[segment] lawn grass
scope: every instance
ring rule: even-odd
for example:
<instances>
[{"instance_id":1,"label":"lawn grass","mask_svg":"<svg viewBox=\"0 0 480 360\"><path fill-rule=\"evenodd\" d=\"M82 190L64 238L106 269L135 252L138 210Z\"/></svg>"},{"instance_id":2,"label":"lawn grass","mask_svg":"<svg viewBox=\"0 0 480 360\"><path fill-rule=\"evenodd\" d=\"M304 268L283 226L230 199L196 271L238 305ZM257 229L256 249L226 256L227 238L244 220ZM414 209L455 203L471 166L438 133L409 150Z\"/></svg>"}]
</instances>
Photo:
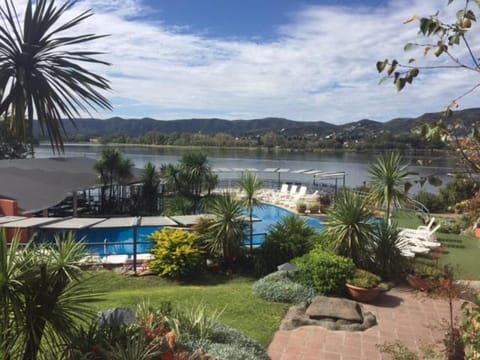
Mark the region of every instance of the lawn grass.
<instances>
[{"instance_id":1,"label":"lawn grass","mask_svg":"<svg viewBox=\"0 0 480 360\"><path fill-rule=\"evenodd\" d=\"M468 234L463 235L437 233L437 238L443 245L443 254L439 260L439 264L449 264L453 266L458 279L469 280L480 280L480 268L479 264L480 256L480 239ZM395 219L400 227L415 228L422 223L421 219L413 212L407 211L398 211L395 215Z\"/></svg>"},{"instance_id":2,"label":"lawn grass","mask_svg":"<svg viewBox=\"0 0 480 360\"><path fill-rule=\"evenodd\" d=\"M252 287L254 280L242 277L227 278L219 277L210 279L201 283L191 284L182 284L166 281L157 276L133 277L116 273L112 271L95 271L88 274L93 277L87 281L87 286L94 292L102 291L101 300L92 304L96 310L103 310L115 307L127 307L134 308L140 303L148 299L152 305L158 305L163 302L168 301L175 305L195 305L199 303L203 303L210 312L223 310L220 321L244 333L259 342L262 346L267 347L273 336L274 332L278 330L281 321L289 305L264 301L253 294Z\"/></svg>"}]
</instances>

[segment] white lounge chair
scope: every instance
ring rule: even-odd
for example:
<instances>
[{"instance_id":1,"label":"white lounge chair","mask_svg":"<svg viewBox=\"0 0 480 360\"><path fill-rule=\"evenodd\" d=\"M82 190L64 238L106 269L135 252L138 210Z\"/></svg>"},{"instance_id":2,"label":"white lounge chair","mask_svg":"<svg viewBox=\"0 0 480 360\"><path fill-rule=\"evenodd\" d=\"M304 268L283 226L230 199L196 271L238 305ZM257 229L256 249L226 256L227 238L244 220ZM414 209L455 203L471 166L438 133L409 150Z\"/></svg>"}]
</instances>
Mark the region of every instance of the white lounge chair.
<instances>
[{"instance_id":1,"label":"white lounge chair","mask_svg":"<svg viewBox=\"0 0 480 360\"><path fill-rule=\"evenodd\" d=\"M428 253L431 249L422 246L418 246L410 242L409 239L403 239L398 242L397 246L398 246L400 250L406 250L411 252L415 254L424 254Z\"/></svg>"},{"instance_id":2,"label":"white lounge chair","mask_svg":"<svg viewBox=\"0 0 480 360\"><path fill-rule=\"evenodd\" d=\"M299 200L306 195L307 189L307 187L305 186L301 186L298 192L294 195L293 200L295 202Z\"/></svg>"},{"instance_id":3,"label":"white lounge chair","mask_svg":"<svg viewBox=\"0 0 480 360\"><path fill-rule=\"evenodd\" d=\"M441 243L437 241L430 241L423 238L409 235L400 235L400 239L404 240L408 240L411 243L417 246L420 246L428 248L437 248L441 246Z\"/></svg>"},{"instance_id":4,"label":"white lounge chair","mask_svg":"<svg viewBox=\"0 0 480 360\"><path fill-rule=\"evenodd\" d=\"M400 231L399 235L403 236L416 237L425 240L432 241L436 241L436 239L435 232L442 226L439 224L430 230L414 229L404 229Z\"/></svg>"},{"instance_id":5,"label":"white lounge chair","mask_svg":"<svg viewBox=\"0 0 480 360\"><path fill-rule=\"evenodd\" d=\"M431 217L427 225L421 225L417 227L417 230L423 230L430 231L432 227L434 222L435 222L435 217Z\"/></svg>"}]
</instances>

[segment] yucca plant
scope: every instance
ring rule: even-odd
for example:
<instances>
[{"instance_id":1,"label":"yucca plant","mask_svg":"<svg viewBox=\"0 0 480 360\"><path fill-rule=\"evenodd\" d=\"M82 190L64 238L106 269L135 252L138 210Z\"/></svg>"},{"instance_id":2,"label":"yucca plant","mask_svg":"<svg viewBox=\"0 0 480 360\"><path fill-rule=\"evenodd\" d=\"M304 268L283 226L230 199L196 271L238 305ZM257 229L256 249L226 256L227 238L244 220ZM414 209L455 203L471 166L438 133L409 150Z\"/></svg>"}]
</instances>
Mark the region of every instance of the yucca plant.
<instances>
[{"instance_id":1,"label":"yucca plant","mask_svg":"<svg viewBox=\"0 0 480 360\"><path fill-rule=\"evenodd\" d=\"M8 249L6 232L2 231L0 235L0 295L1 310L0 321L1 351L2 359L15 359L34 360L41 356L45 357L62 352L65 344L75 336L78 324L89 319L93 319L95 314L87 307L89 302L95 300L95 295L91 294L82 286L81 277L82 270L78 266L80 260L85 254L84 245L76 240L71 232L66 237L56 236L54 244L30 245L20 251L20 235L14 236Z\"/></svg>"},{"instance_id":2,"label":"yucca plant","mask_svg":"<svg viewBox=\"0 0 480 360\"><path fill-rule=\"evenodd\" d=\"M371 213L368 209L365 199L360 196L356 193L350 190L344 190L338 196L334 207L328 213L330 220L326 225L325 235L331 239L333 249L337 254L351 258L357 267L361 268L368 263L368 259L372 250L373 225L371 223Z\"/></svg>"},{"instance_id":3,"label":"yucca plant","mask_svg":"<svg viewBox=\"0 0 480 360\"><path fill-rule=\"evenodd\" d=\"M241 202L237 200L228 192L216 199L210 209L210 213L214 216L209 219L205 234L201 234L207 247L211 254L221 257L227 265L231 265L239 255L241 246L246 234L247 223L243 217L243 206Z\"/></svg>"},{"instance_id":4,"label":"yucca plant","mask_svg":"<svg viewBox=\"0 0 480 360\"><path fill-rule=\"evenodd\" d=\"M28 0L22 26L13 0L3 0L0 11L3 21L0 26L0 115L9 114L10 128L27 142L33 143L33 124L34 116L38 119L40 130L48 135L53 150L63 151L64 118L71 120L97 107L110 110L111 106L108 100L100 91L110 89L108 81L103 77L85 68L81 64L109 64L96 58L100 53L79 48L98 39L103 35L85 34L78 34L76 27L91 16L92 12L88 10L63 22L61 21L75 4L76 0L67 0L60 5L54 0Z\"/></svg>"}]
</instances>

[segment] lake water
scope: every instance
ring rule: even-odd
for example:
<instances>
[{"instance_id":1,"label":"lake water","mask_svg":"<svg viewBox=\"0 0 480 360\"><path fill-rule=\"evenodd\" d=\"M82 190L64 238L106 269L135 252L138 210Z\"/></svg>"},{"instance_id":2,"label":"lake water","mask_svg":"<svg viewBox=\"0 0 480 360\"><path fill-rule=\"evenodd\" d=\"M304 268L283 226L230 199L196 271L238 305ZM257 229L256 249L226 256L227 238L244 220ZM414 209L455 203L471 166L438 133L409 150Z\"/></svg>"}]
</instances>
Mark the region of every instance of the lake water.
<instances>
[{"instance_id":1,"label":"lake water","mask_svg":"<svg viewBox=\"0 0 480 360\"><path fill-rule=\"evenodd\" d=\"M350 187L360 186L364 181L368 181L368 167L380 153L356 153L348 152L314 153L275 151L265 151L259 150L206 148L201 150L207 154L212 167L221 168L255 168L261 170L268 168L285 168L293 170L308 169L317 169L328 172L346 172L346 185ZM149 161L158 167L161 165L177 162L183 154L192 150L184 148L154 148L127 146L121 148L125 156L133 161L136 167L143 168ZM444 182L449 180L448 173L455 171L455 160L442 154L432 155L428 154L428 159L432 160L432 165L427 167L417 165L417 160L423 159L427 156L415 155L404 155L405 160L411 164L410 171L415 172L421 176L438 175ZM96 159L104 146L93 144L66 144L64 157L87 157ZM297 181L307 183L313 180L312 176L288 173L282 173L280 181ZM50 145L40 145L36 150L35 156L38 158L53 157ZM242 175L238 172L218 173L221 179L236 179ZM269 179L273 182L278 181L278 174L260 173L262 178ZM425 184L425 190L432 191L437 189ZM416 185L412 191L417 192L420 187ZM418 176L412 176L412 180L418 179Z\"/></svg>"}]
</instances>

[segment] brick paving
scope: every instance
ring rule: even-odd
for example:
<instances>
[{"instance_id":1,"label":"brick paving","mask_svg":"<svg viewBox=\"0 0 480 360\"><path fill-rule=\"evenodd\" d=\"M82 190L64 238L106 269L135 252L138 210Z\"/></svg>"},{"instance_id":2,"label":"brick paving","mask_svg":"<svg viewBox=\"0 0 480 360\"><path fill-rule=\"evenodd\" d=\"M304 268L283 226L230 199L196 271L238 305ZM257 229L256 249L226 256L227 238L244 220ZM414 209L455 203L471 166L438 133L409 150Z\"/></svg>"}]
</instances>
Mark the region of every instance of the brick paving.
<instances>
[{"instance_id":1,"label":"brick paving","mask_svg":"<svg viewBox=\"0 0 480 360\"><path fill-rule=\"evenodd\" d=\"M406 287L397 287L383 294L371 304L365 304L367 310L375 314L377 318L377 325L363 332L332 331L316 326L303 326L291 331L277 331L268 349L268 353L272 360L377 360L390 359L390 357L380 353L375 345L399 340L412 351L419 351L423 345L440 344L444 333L441 329L444 325L443 321L449 319L449 309L448 302L444 299L432 298ZM454 303L455 315L459 316L461 300Z\"/></svg>"}]
</instances>

